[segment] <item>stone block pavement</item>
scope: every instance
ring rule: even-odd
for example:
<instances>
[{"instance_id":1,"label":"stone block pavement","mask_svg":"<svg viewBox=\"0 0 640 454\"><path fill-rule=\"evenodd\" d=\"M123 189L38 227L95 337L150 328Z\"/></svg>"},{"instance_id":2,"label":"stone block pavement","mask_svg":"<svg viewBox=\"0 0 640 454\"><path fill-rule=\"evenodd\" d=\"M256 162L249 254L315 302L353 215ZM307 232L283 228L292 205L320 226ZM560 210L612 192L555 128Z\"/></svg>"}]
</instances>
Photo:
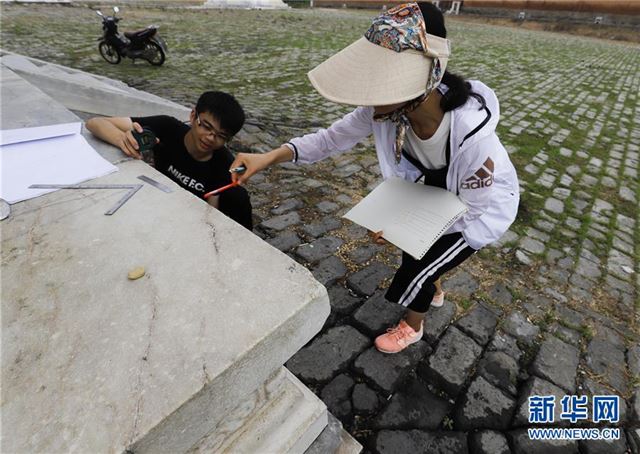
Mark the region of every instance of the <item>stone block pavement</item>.
<instances>
[{"instance_id":1,"label":"stone block pavement","mask_svg":"<svg viewBox=\"0 0 640 454\"><path fill-rule=\"evenodd\" d=\"M255 177L249 186L256 213L256 233L309 268L329 290L332 312L322 332L286 364L289 369L320 395L330 409L369 452L399 452L403 449L444 453L555 452L569 448L570 452L636 452L640 424L637 387L640 360L635 303L638 292L629 278L625 281L633 290L627 299L613 281L602 279L588 281L600 287L599 301L584 297L570 280L561 285L554 278L549 256L524 249L523 242L536 237L509 232L506 239L469 259L456 273L443 279L447 300L443 308L431 308L426 317L424 339L398 355L384 355L372 348L373 339L401 317L402 310L384 300L384 291L400 259L394 248L371 245L363 229L339 218L379 180L376 163L359 150L312 166L281 165ZM556 421L560 421L560 398L572 394L580 395L615 394L624 397L619 426L623 429L623 438L612 445L599 442L532 442L523 430L528 427L528 397L535 395L557 396ZM336 175L339 168L358 164L363 170L346 179ZM582 276L579 261L567 263L568 276ZM324 202L339 205L330 214L322 210ZM566 247L557 262L569 256L573 249ZM552 427L568 427L567 423L559 422ZM526 262L517 257L526 254Z\"/></svg>"},{"instance_id":2,"label":"stone block pavement","mask_svg":"<svg viewBox=\"0 0 640 454\"><path fill-rule=\"evenodd\" d=\"M455 53L449 68L468 77L478 78L496 90L502 106L498 132L519 172L522 203L517 221L498 243L481 251L443 280L447 294L445 306L427 312L424 339L398 355L384 355L373 349L373 339L398 320L402 312L384 301L384 292L400 259L397 249L372 245L363 230L340 217L382 180L370 140L351 151L311 166L280 165L254 177L248 186L255 210L256 234L306 266L329 289L332 311L322 331L287 363L288 368L325 401L330 410L365 447L365 452L486 453L640 453L640 346L638 332L640 297L640 98L640 53L635 46L577 37L451 21L448 25ZM365 29L372 12L305 11L275 12L183 12L168 16L164 10L131 10L129 17L143 25L148 17L164 24L175 34L183 30L182 40L172 48L161 73L136 63L110 67L95 57L96 49L75 48L80 59L72 59L64 33L43 35L28 26L26 10L5 8L3 14L12 19L2 30L3 40L11 50L115 77L179 102L189 103L193 94L217 81L218 87L236 93L249 112L249 121L232 146L236 150L259 152L271 149L292 137L329 124L350 109L324 101L311 88L303 76L310 68L356 38ZM528 436L528 396L556 395L556 427L561 427L559 401L566 394L588 395L615 394L624 397L619 424L624 436L618 441L531 441ZM72 9L31 10L36 17L62 15L75 35L97 33L98 27ZM205 50L198 59L193 49ZM210 54L210 66L202 62Z\"/></svg>"}]
</instances>

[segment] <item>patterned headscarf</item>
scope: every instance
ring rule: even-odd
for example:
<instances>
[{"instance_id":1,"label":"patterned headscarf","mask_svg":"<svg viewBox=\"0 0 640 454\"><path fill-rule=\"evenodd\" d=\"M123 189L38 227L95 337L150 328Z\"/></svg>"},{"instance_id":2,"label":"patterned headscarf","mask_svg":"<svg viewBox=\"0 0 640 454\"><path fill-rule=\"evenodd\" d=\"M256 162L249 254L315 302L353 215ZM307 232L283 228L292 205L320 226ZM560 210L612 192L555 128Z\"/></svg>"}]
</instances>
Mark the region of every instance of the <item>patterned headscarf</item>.
<instances>
[{"instance_id":1,"label":"patterned headscarf","mask_svg":"<svg viewBox=\"0 0 640 454\"><path fill-rule=\"evenodd\" d=\"M431 71L428 78L425 93L391 113L373 116L376 121L385 121L389 120L395 123L397 128L395 147L396 162L400 163L402 147L404 143L407 128L410 126L407 114L419 106L440 83L444 74L443 67L438 54L429 47L429 35L426 31L425 21L417 3L406 3L395 7L378 16L364 35L369 42L397 52L401 52L410 49L424 53L425 57L432 60Z\"/></svg>"}]
</instances>

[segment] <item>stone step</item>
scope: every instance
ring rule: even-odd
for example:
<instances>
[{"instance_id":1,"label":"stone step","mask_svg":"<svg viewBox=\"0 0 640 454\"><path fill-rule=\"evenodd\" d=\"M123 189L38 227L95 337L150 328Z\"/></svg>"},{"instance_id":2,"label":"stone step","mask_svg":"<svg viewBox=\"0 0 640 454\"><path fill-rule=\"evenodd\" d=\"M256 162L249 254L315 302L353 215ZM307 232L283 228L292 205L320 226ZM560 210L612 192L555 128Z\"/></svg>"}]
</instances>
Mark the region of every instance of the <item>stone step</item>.
<instances>
[{"instance_id":1,"label":"stone step","mask_svg":"<svg viewBox=\"0 0 640 454\"><path fill-rule=\"evenodd\" d=\"M334 416L328 412L328 423L326 427L307 450L303 454L359 454L362 450L362 445L347 432L344 429L341 422Z\"/></svg>"},{"instance_id":2,"label":"stone step","mask_svg":"<svg viewBox=\"0 0 640 454\"><path fill-rule=\"evenodd\" d=\"M19 73L36 74L73 81L80 84L108 89L115 89L119 91L129 91L130 87L121 82L69 68L14 54L7 53L0 58L3 65Z\"/></svg>"},{"instance_id":3,"label":"stone step","mask_svg":"<svg viewBox=\"0 0 640 454\"><path fill-rule=\"evenodd\" d=\"M32 72L38 72L40 68L27 58L16 54L3 54L0 60L3 65L17 72L29 71Z\"/></svg>"},{"instance_id":4,"label":"stone step","mask_svg":"<svg viewBox=\"0 0 640 454\"><path fill-rule=\"evenodd\" d=\"M161 111L166 114L171 115L183 120L187 120L190 110L178 104L157 96L127 86L121 82L77 70L14 54L3 50L1 60L2 65L14 71L26 80L39 88L52 98L64 105L69 109L100 115L113 116L141 116L150 111L154 112Z\"/></svg>"},{"instance_id":5,"label":"stone step","mask_svg":"<svg viewBox=\"0 0 640 454\"><path fill-rule=\"evenodd\" d=\"M69 77L70 72L64 70L60 68L55 65L49 64L45 64L47 65L42 65L37 67L37 71L33 71L38 74L61 78ZM11 68L15 70L17 68ZM10 67L10 65L6 65Z\"/></svg>"},{"instance_id":6,"label":"stone step","mask_svg":"<svg viewBox=\"0 0 640 454\"><path fill-rule=\"evenodd\" d=\"M321 401L292 374L282 366L272 378L259 388L241 404L226 415L221 423L189 450L187 454L206 453L248 453L265 452L299 454L304 453L327 425L327 410L325 404Z\"/></svg>"}]
</instances>

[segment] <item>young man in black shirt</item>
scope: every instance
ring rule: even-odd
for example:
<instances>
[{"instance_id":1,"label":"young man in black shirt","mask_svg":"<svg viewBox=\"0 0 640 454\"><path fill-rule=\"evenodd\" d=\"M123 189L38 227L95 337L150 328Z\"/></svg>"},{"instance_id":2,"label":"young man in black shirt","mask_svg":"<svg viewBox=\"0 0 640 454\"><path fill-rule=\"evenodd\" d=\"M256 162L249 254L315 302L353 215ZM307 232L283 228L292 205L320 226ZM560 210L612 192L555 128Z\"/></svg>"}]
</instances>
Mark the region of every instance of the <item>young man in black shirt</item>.
<instances>
[{"instance_id":1,"label":"young man in black shirt","mask_svg":"<svg viewBox=\"0 0 640 454\"><path fill-rule=\"evenodd\" d=\"M86 126L95 136L119 148L127 155L141 160L138 144L132 134L133 128L140 133L144 127L153 130L159 141L153 149L155 168L173 180L185 189L202 199L206 193L231 183L229 169L234 158L225 145L243 126L245 116L242 108L233 96L222 92L209 91L202 94L190 115L190 124L185 124L173 117L167 116L133 117L97 117L87 120ZM205 200L223 213L248 229L252 229L251 205L247 191L241 187L235 187Z\"/></svg>"}]
</instances>

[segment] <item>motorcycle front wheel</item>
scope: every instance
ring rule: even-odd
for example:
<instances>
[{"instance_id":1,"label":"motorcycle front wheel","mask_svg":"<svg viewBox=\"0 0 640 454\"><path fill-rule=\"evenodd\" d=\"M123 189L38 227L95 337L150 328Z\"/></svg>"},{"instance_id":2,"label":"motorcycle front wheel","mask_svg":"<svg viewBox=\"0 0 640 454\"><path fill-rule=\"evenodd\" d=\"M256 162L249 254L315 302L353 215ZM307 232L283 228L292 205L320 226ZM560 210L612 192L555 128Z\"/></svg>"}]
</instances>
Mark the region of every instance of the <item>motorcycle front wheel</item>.
<instances>
[{"instance_id":1,"label":"motorcycle front wheel","mask_svg":"<svg viewBox=\"0 0 640 454\"><path fill-rule=\"evenodd\" d=\"M155 42L151 41L145 45L144 54L144 58L152 65L156 66L160 66L164 63L165 59L165 54L161 46Z\"/></svg>"},{"instance_id":2,"label":"motorcycle front wheel","mask_svg":"<svg viewBox=\"0 0 640 454\"><path fill-rule=\"evenodd\" d=\"M113 64L117 64L121 61L121 57L115 47L105 41L101 41L99 44L99 51L101 55L108 63Z\"/></svg>"}]
</instances>

